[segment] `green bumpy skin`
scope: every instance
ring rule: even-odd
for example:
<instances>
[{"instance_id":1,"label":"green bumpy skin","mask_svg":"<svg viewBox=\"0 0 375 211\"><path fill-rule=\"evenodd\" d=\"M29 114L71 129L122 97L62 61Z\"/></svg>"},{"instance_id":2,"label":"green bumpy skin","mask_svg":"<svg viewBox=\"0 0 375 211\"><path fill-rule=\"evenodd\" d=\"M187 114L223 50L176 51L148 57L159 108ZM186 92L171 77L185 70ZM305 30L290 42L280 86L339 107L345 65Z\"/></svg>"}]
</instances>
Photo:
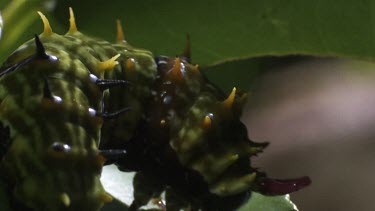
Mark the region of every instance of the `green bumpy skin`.
<instances>
[{"instance_id":1,"label":"green bumpy skin","mask_svg":"<svg viewBox=\"0 0 375 211\"><path fill-rule=\"evenodd\" d=\"M206 79L196 66L190 64L187 57L173 58L160 56L155 58L151 52L133 47L123 40L120 30L116 44L88 37L77 31L71 9L70 30L66 35L60 35L53 33L46 18L41 14L45 27L44 33L23 45L11 55L0 70L0 159L0 178L7 184L13 203L23 207L14 209L23 210L27 207L36 210L98 210L111 198L104 190L99 179L104 160L99 150L112 149L127 150L127 155L110 161L117 164L121 170L138 171L135 181L135 199L129 210L136 210L161 191L165 190L167 195L167 209L174 210L186 206L194 209L213 210L204 201L208 198L227 198L259 189L258 183L266 176L250 166L250 157L262 151L266 144L254 143L248 139L246 128L239 119L247 96L234 90L228 97ZM129 107L129 112L120 112L108 114Z\"/></svg>"},{"instance_id":2,"label":"green bumpy skin","mask_svg":"<svg viewBox=\"0 0 375 211\"><path fill-rule=\"evenodd\" d=\"M254 188L257 180L257 171L251 167L249 157L262 151L266 144L254 143L248 139L246 127L239 120L242 108L246 99L246 94L237 93L235 88L228 97L207 80L197 67L190 64L183 58L172 58L160 56L156 58L158 68L158 74L155 81L150 85L151 91L150 101L145 104L145 118L128 145L125 145L128 152L135 151L134 156L130 156L123 162L119 161L118 165L123 168L130 165L128 159L143 166L140 170L142 173L136 181L135 186L147 183L143 189L151 188L147 180L160 180L166 182L164 187L155 187L154 192L164 189L167 195L174 195L184 189L183 198L190 198L188 207L206 210L217 210L210 205L217 203L213 197L217 196L221 198L245 193ZM131 208L136 209L147 202L147 197L135 188L136 193L135 197L136 201ZM174 210L178 208L169 206L167 198L167 210ZM140 142L142 151L133 146ZM198 191L199 187L206 187L207 190ZM202 202L210 199L210 204ZM115 136L109 139L120 140ZM265 175L260 174L260 179ZM178 187L176 191L173 187ZM196 203L197 198L200 203ZM179 204L180 209L183 204Z\"/></svg>"},{"instance_id":3,"label":"green bumpy skin","mask_svg":"<svg viewBox=\"0 0 375 211\"><path fill-rule=\"evenodd\" d=\"M154 86L155 95L150 114L158 114L158 116L152 115L151 119L155 124L159 124L161 128L167 128L169 135L168 139L169 145L175 152L182 165L198 172L208 184L211 192L221 196L232 195L248 190L254 183L257 174L250 166L249 157L261 151L265 145L252 143L247 137L247 128L238 120L247 94L237 95L235 87L228 98L209 82L204 77L196 67L181 59L161 58L159 62L159 77Z\"/></svg>"},{"instance_id":4,"label":"green bumpy skin","mask_svg":"<svg viewBox=\"0 0 375 211\"><path fill-rule=\"evenodd\" d=\"M2 76L0 80L0 113L1 121L10 128L10 146L1 163L1 170L7 174L8 183L14 188L13 194L17 200L36 210L98 210L103 204L102 199L105 192L99 182L100 164L98 160L98 144L112 148L122 148L123 144L132 140L139 129L140 122L146 122L151 128L162 127L169 132L168 140L156 137L147 141L161 144L174 150L181 164L200 173L208 184L212 192L219 195L229 195L244 191L250 188L256 176L248 162L248 157L262 148L253 148L250 141L246 138L246 130L240 123L232 108L224 108L220 101L223 97L212 85L207 82L195 67L181 60L168 59L164 68L159 64L159 73L153 56L150 52L132 47L125 42L114 44L88 37L77 31L63 35L42 33L40 39L48 55L53 56L57 59L35 59ZM102 93L98 86L90 80L90 73L101 79L125 79L133 83L129 88L115 88L104 92L104 109L101 104ZM20 47L5 63L2 70L21 63L36 52L33 39ZM89 109L114 111L124 107L131 107L132 111L120 116L113 121L105 122L100 135L101 121L90 116ZM117 54L121 54L113 71L107 72L99 67L101 62L108 60ZM45 79L53 95L63 100L48 99L45 95ZM232 133L238 129L233 127L234 123L241 126L241 133ZM53 149L57 143L69 149ZM204 122L208 114L211 123ZM243 165L236 165L240 160ZM152 116L145 117L145 113ZM156 133L150 130L150 134Z\"/></svg>"},{"instance_id":5,"label":"green bumpy skin","mask_svg":"<svg viewBox=\"0 0 375 211\"><path fill-rule=\"evenodd\" d=\"M96 60L95 56L84 55L80 57L71 52L87 50L81 35L78 33L62 36L55 34L47 36L42 34L40 38L46 50L47 58L38 55L33 39L26 43L12 54L1 70L13 70L3 75L0 79L0 118L2 123L10 128L9 147L1 162L1 176L9 186L10 193L16 203L34 210L99 210L109 198L102 186L99 179L103 162L97 148L99 142L102 119L92 115L89 110L100 110L101 89L90 80L90 68ZM71 44L63 46L63 43ZM22 210L26 208L18 208Z\"/></svg>"},{"instance_id":6,"label":"green bumpy skin","mask_svg":"<svg viewBox=\"0 0 375 211\"><path fill-rule=\"evenodd\" d=\"M149 52L136 49L124 44L115 45L85 36L77 31L61 35L45 32L39 36L41 44L45 50L46 58L38 52L36 41L32 40L24 44L10 56L1 69L2 75L0 79L0 121L11 129L9 140L1 140L3 145L9 141L9 147L4 154L0 165L1 175L6 182L15 201L35 210L99 210L110 197L103 189L99 179L102 166L104 161L98 150L100 139L100 131L103 120L99 115L102 110L102 90L95 82L100 79L104 78L104 72L108 67L108 63L102 62L121 51L123 59L131 54L146 66L140 76L156 75L156 70L153 58ZM140 112L135 112L133 123L139 118Z\"/></svg>"}]
</instances>

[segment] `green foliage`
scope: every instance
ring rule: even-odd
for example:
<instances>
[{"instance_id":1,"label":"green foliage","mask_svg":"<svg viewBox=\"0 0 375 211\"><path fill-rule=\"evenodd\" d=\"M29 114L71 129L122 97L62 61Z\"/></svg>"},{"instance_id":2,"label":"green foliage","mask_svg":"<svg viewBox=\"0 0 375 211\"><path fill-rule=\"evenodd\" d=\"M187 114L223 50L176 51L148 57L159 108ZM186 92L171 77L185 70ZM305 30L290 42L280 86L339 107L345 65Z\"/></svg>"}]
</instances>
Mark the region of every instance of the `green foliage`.
<instances>
[{"instance_id":1,"label":"green foliage","mask_svg":"<svg viewBox=\"0 0 375 211\"><path fill-rule=\"evenodd\" d=\"M127 36L132 43L138 44L159 54L174 54L183 46L185 33L191 34L193 45L195 62L209 64L234 58L246 58L267 55L304 54L324 56L343 56L373 59L375 49L372 15L374 5L371 0L349 0L345 1L319 0L312 1L290 0L246 0L226 1L208 0L204 1L192 0L184 4L178 1L115 1L105 4L98 0L87 1L65 1L63 6L72 5L80 16L80 25L100 36L111 39L113 34L108 26L112 23L114 27L114 19L118 18L124 21ZM101 14L108 12L112 15L103 15L99 17L96 12L86 12L99 10ZM94 7L100 4L100 8Z\"/></svg>"}]
</instances>

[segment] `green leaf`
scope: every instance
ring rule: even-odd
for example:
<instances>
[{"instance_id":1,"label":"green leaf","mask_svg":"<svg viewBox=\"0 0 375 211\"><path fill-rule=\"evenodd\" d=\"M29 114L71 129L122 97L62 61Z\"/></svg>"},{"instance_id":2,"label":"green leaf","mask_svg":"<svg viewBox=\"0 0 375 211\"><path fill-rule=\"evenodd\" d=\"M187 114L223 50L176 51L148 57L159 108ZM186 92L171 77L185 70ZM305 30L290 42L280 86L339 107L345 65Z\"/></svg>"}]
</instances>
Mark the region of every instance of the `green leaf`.
<instances>
[{"instance_id":1,"label":"green leaf","mask_svg":"<svg viewBox=\"0 0 375 211\"><path fill-rule=\"evenodd\" d=\"M109 3L104 3L98 0L83 0L79 1L68 0L56 2L57 8L53 14L48 14L50 19L57 18L59 23L64 24L66 29L58 32L65 33L68 23L68 6L72 6L76 12L78 27L84 32L110 40L115 40L115 18L123 21L126 37L132 44L152 50L156 54L175 55L182 51L184 45L186 33L190 33L193 47L193 61L205 65L225 61L229 59L249 58L268 55L306 54L324 56L341 56L372 60L375 56L374 23L373 12L375 8L375 3L370 0L348 0L344 1L322 0L246 0L226 1L208 0L204 1L192 0L183 4L178 1L167 0L133 1L114 0ZM5 42L8 48L14 50L27 35L30 39L32 34L40 32L41 23L35 24L38 17L35 10L44 10L46 2L55 2L42 0L15 0L5 7L6 0L0 4L4 20L3 40L8 40L1 43L3 53ZM15 4L20 6L11 6Z\"/></svg>"},{"instance_id":2,"label":"green leaf","mask_svg":"<svg viewBox=\"0 0 375 211\"><path fill-rule=\"evenodd\" d=\"M102 172L101 181L106 191L112 195L116 200L110 204L106 204L102 211L111 211L122 210L128 206L125 205L130 205L133 200L133 183L134 173L130 173L120 172L115 165L110 165L104 167Z\"/></svg>"},{"instance_id":3,"label":"green leaf","mask_svg":"<svg viewBox=\"0 0 375 211\"><path fill-rule=\"evenodd\" d=\"M120 172L115 165L110 165L104 167L102 172L101 181L106 191L111 194L114 198L113 202L107 204L103 207L102 211L126 211L128 206L133 200L133 184L132 184L135 173L130 173Z\"/></svg>"},{"instance_id":4,"label":"green leaf","mask_svg":"<svg viewBox=\"0 0 375 211\"><path fill-rule=\"evenodd\" d=\"M131 1L115 0L105 4L98 0L85 0L77 1L70 0L59 3L57 12L61 22L67 22L67 6L71 6L75 9L79 28L91 34L113 40L115 36L115 18L123 21L126 37L132 44L150 49L157 54L177 55L181 51L184 45L185 33L190 33L193 46L193 61L204 65L235 58L248 58L269 55L307 54L311 55L352 57L362 59L375 59L374 16L375 3L371 0L348 0L344 1L322 0L244 0L228 1L208 0L204 1L192 0L184 3L170 0Z\"/></svg>"},{"instance_id":5,"label":"green leaf","mask_svg":"<svg viewBox=\"0 0 375 211\"><path fill-rule=\"evenodd\" d=\"M239 211L260 211L258 210L265 211L291 211L298 210L296 206L290 200L289 195L281 196L265 196L258 193L253 192L249 201L238 210Z\"/></svg>"}]
</instances>

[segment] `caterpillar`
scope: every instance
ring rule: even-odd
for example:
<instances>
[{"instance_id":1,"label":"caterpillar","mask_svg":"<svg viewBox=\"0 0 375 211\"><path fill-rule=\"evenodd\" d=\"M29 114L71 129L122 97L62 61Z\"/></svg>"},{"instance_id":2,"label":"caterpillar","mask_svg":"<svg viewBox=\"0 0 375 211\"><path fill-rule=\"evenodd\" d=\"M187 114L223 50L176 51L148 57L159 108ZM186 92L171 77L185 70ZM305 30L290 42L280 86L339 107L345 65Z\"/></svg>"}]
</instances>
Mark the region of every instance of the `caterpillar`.
<instances>
[{"instance_id":1,"label":"caterpillar","mask_svg":"<svg viewBox=\"0 0 375 211\"><path fill-rule=\"evenodd\" d=\"M54 33L46 17L39 12L44 25L44 31L18 48L6 61L0 69L0 179L6 186L14 210L100 210L103 205L111 200L111 196L103 189L99 179L103 164L115 163L121 171L137 171L134 181L134 200L128 210L136 210L165 191L166 203L164 210L232 210L238 207L244 199L251 197L251 191L272 195L286 194L307 186L311 182L307 177L291 180L276 180L268 178L266 174L251 166L250 157L262 152L268 143L257 143L248 139L246 126L240 121L241 111L247 97L246 93L233 89L228 97L208 80L197 66L190 63L190 41L182 55L175 57L155 56L149 51L134 47L125 41L120 22L117 22L117 40L115 44L85 35L78 31L73 11L70 7L70 28L64 36Z\"/></svg>"}]
</instances>

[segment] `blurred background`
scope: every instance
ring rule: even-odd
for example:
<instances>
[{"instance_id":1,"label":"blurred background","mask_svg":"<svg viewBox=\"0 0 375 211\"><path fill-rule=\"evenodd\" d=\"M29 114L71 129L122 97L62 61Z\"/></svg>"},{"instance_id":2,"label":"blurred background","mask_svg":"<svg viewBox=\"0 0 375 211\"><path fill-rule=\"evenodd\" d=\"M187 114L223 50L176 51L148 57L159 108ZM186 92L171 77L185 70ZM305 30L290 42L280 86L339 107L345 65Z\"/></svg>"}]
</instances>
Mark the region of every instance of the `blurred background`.
<instances>
[{"instance_id":1,"label":"blurred background","mask_svg":"<svg viewBox=\"0 0 375 211\"><path fill-rule=\"evenodd\" d=\"M255 164L268 173L270 177L281 178L291 178L306 175L310 176L312 180L311 186L298 192L291 194L291 199L298 205L299 209L308 211L321 210L327 211L332 210L350 211L355 210L375 210L375 204L372 198L375 187L375 172L374 168L375 156L374 150L375 144L375 79L374 64L369 63L335 59L310 58L300 60L262 75L258 85L250 98L242 120L248 125L249 135L253 140L270 142L269 147L255 160Z\"/></svg>"}]
</instances>

